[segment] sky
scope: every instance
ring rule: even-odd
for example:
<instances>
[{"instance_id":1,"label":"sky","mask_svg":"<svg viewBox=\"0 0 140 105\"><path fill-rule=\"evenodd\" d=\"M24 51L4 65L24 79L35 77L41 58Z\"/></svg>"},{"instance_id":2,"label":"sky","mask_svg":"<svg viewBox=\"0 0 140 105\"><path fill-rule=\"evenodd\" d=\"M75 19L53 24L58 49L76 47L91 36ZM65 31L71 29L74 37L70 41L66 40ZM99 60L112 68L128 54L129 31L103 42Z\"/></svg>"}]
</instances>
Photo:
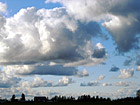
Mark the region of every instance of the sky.
<instances>
[{"instance_id":1,"label":"sky","mask_svg":"<svg viewBox=\"0 0 140 105\"><path fill-rule=\"evenodd\" d=\"M140 89L140 38L140 1L136 0L0 0L0 93L0 97L9 99L14 93L18 99L23 92L27 99L33 99L34 96L46 96L50 98L56 95L74 96L75 97L85 94L96 96L115 98L128 97L134 97L138 89Z\"/></svg>"}]
</instances>

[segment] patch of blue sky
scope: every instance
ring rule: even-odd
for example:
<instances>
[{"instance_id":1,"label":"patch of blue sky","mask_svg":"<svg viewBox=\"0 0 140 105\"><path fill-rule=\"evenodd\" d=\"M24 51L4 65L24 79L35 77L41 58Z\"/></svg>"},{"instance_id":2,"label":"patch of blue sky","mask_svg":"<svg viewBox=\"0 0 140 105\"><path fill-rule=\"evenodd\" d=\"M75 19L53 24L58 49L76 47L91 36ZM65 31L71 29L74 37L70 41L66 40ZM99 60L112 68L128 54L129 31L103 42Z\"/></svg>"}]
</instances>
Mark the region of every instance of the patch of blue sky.
<instances>
[{"instance_id":1,"label":"patch of blue sky","mask_svg":"<svg viewBox=\"0 0 140 105\"><path fill-rule=\"evenodd\" d=\"M8 7L7 8L8 14L7 12L7 17L10 17L17 13L20 9L30 7L34 7L38 9L44 8L47 9L52 9L57 7L61 7L61 4L59 3L49 3L45 4L45 0L0 0L0 2L2 2L6 4L7 4Z\"/></svg>"}]
</instances>

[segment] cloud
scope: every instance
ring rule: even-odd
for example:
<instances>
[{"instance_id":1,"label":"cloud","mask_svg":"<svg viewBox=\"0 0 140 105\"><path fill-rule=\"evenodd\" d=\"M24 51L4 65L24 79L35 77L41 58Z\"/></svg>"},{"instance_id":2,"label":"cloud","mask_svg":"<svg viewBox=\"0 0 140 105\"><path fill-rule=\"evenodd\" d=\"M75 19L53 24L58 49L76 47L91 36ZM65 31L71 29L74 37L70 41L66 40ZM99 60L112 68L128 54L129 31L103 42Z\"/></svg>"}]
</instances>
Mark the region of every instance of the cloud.
<instances>
[{"instance_id":1,"label":"cloud","mask_svg":"<svg viewBox=\"0 0 140 105\"><path fill-rule=\"evenodd\" d=\"M4 71L8 74L6 75L10 75L12 73L15 75L23 76L28 75L49 75L64 76L72 76L85 77L90 75L88 73L87 70L83 70L83 71L76 69L78 68L72 67L64 67L61 65L53 65L51 66L47 64L37 64L33 65L13 65L3 66L3 71Z\"/></svg>"},{"instance_id":2,"label":"cloud","mask_svg":"<svg viewBox=\"0 0 140 105\"><path fill-rule=\"evenodd\" d=\"M89 74L87 70L85 69L82 71L78 71L77 74L79 77L84 77L89 76Z\"/></svg>"},{"instance_id":3,"label":"cloud","mask_svg":"<svg viewBox=\"0 0 140 105\"><path fill-rule=\"evenodd\" d=\"M120 88L122 89L118 89L114 94L114 95L117 99L117 97L123 98L121 97L135 97L136 91L138 89L134 88Z\"/></svg>"},{"instance_id":4,"label":"cloud","mask_svg":"<svg viewBox=\"0 0 140 105\"><path fill-rule=\"evenodd\" d=\"M97 43L96 46L97 47L94 51L93 55L92 56L96 58L104 58L106 56L106 52L104 47L103 47L101 43Z\"/></svg>"},{"instance_id":5,"label":"cloud","mask_svg":"<svg viewBox=\"0 0 140 105\"><path fill-rule=\"evenodd\" d=\"M137 69L135 70L140 71L140 66L137 66Z\"/></svg>"},{"instance_id":6,"label":"cloud","mask_svg":"<svg viewBox=\"0 0 140 105\"><path fill-rule=\"evenodd\" d=\"M58 83L53 82L55 81L50 81L44 80L44 79L39 77L35 77L32 83L31 83L28 85L32 88L45 87L60 87L67 86L75 82L72 80L72 78L64 77L58 81Z\"/></svg>"},{"instance_id":7,"label":"cloud","mask_svg":"<svg viewBox=\"0 0 140 105\"><path fill-rule=\"evenodd\" d=\"M13 86L18 86L16 85L20 82L21 78L19 78L11 74L9 75L7 75L7 73L3 71L0 71L0 88L9 88Z\"/></svg>"},{"instance_id":8,"label":"cloud","mask_svg":"<svg viewBox=\"0 0 140 105\"><path fill-rule=\"evenodd\" d=\"M98 86L99 84L99 82L97 81L91 81L87 83L81 83L80 86Z\"/></svg>"},{"instance_id":9,"label":"cloud","mask_svg":"<svg viewBox=\"0 0 140 105\"><path fill-rule=\"evenodd\" d=\"M120 71L121 73L118 77L118 78L123 79L127 79L133 77L134 73L134 69L121 69Z\"/></svg>"},{"instance_id":10,"label":"cloud","mask_svg":"<svg viewBox=\"0 0 140 105\"><path fill-rule=\"evenodd\" d=\"M60 80L59 80L58 84L55 85L55 87L67 86L75 82L71 79L73 78L64 77Z\"/></svg>"},{"instance_id":11,"label":"cloud","mask_svg":"<svg viewBox=\"0 0 140 105\"><path fill-rule=\"evenodd\" d=\"M97 37L101 35L103 35L99 25L97 22L91 22L87 23L81 22L76 20L68 14L66 9L64 7L51 9L50 10L44 9L39 9L39 10L33 7L30 7L26 9L22 9L16 14L12 17L8 18L5 18L5 22L3 26L4 27L2 33L1 31L0 45L1 49L0 56L0 64L4 65L17 64L29 64L41 62L46 62L51 61L55 63L59 63L63 64L67 66L71 63L76 63L77 66L82 65L88 65L88 62L89 63L93 65L98 64L104 62L104 61L106 57L105 49L103 48L99 49L92 47L93 45L91 39ZM98 51L100 55L97 55ZM95 51L96 53L95 55L94 53Z\"/></svg>"},{"instance_id":12,"label":"cloud","mask_svg":"<svg viewBox=\"0 0 140 105\"><path fill-rule=\"evenodd\" d=\"M103 83L102 85L103 87L108 86L112 86L112 84L110 83Z\"/></svg>"},{"instance_id":13,"label":"cloud","mask_svg":"<svg viewBox=\"0 0 140 105\"><path fill-rule=\"evenodd\" d=\"M117 66L112 66L110 70L111 72L115 72L119 71L120 68L116 67Z\"/></svg>"},{"instance_id":14,"label":"cloud","mask_svg":"<svg viewBox=\"0 0 140 105\"><path fill-rule=\"evenodd\" d=\"M106 77L104 75L100 75L98 78L98 80L102 80Z\"/></svg>"},{"instance_id":15,"label":"cloud","mask_svg":"<svg viewBox=\"0 0 140 105\"><path fill-rule=\"evenodd\" d=\"M132 85L132 83L127 81L121 81L117 83L116 82L115 86L122 86L126 87Z\"/></svg>"},{"instance_id":16,"label":"cloud","mask_svg":"<svg viewBox=\"0 0 140 105\"><path fill-rule=\"evenodd\" d=\"M130 59L126 59L124 62L124 66L130 66L132 64L133 60L132 58L128 58Z\"/></svg>"},{"instance_id":17,"label":"cloud","mask_svg":"<svg viewBox=\"0 0 140 105\"><path fill-rule=\"evenodd\" d=\"M140 18L139 20L140 14L139 15L140 10L140 6L139 8L140 2L140 1L136 0L94 0L95 1L87 0L77 0L79 1L72 0L66 1L68 0L46 0L46 3L51 2L58 2L62 4L67 9L68 13L76 19L82 21L88 22L93 21L99 21L103 20L103 21L102 25L107 29L112 36L115 41L116 45L117 43L117 48L120 53L128 52L129 51L133 49L138 49L140 45L136 44L139 42L138 37L139 39L140 29Z\"/></svg>"},{"instance_id":18,"label":"cloud","mask_svg":"<svg viewBox=\"0 0 140 105\"><path fill-rule=\"evenodd\" d=\"M1 2L0 3L0 14L2 12L6 12L7 6L7 5Z\"/></svg>"},{"instance_id":19,"label":"cloud","mask_svg":"<svg viewBox=\"0 0 140 105\"><path fill-rule=\"evenodd\" d=\"M31 85L33 88L42 87L52 87L53 86L53 82L49 82L44 80L44 79L37 77L35 77Z\"/></svg>"}]
</instances>

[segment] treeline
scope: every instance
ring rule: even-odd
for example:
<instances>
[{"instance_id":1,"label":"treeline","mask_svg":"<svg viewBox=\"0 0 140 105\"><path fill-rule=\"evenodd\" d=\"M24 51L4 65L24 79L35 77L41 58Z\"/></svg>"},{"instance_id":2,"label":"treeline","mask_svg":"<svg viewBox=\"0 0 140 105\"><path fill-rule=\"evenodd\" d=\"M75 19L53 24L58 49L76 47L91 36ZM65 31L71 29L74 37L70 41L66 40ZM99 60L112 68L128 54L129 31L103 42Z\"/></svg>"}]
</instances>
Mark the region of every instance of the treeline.
<instances>
[{"instance_id":1,"label":"treeline","mask_svg":"<svg viewBox=\"0 0 140 105\"><path fill-rule=\"evenodd\" d=\"M17 103L24 102L28 102L32 103L37 102L140 102L140 97L128 97L124 98L116 99L113 100L109 98L105 98L97 96L84 95L80 96L77 98L70 96L71 97L61 96L55 96L50 99L48 97L44 97L38 96L40 97L34 97L34 100L27 100L26 101L25 96L26 95L22 94L20 99L16 99L15 95L12 96L10 100L4 99L0 99L0 101L1 103L8 102L8 103L13 102L19 102Z\"/></svg>"},{"instance_id":2,"label":"treeline","mask_svg":"<svg viewBox=\"0 0 140 105\"><path fill-rule=\"evenodd\" d=\"M72 97L60 96L56 96L49 100L47 101L58 102L64 102L71 101L74 102L72 101L81 102L140 102L140 98L138 97L129 97L118 99L105 98L97 96L92 96L92 97L89 95L82 95L83 96L79 96L77 99L71 96Z\"/></svg>"}]
</instances>

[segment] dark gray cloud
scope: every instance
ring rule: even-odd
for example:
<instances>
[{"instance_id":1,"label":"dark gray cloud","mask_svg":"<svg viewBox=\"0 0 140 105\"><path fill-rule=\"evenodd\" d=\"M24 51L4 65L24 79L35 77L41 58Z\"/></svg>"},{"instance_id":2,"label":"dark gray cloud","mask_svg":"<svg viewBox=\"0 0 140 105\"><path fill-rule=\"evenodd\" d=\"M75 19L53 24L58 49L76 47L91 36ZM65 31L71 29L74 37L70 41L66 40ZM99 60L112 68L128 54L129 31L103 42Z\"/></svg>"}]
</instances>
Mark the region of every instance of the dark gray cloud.
<instances>
[{"instance_id":1,"label":"dark gray cloud","mask_svg":"<svg viewBox=\"0 0 140 105\"><path fill-rule=\"evenodd\" d=\"M86 71L88 70L85 70L81 71L74 67L63 67L63 65L56 65L50 64L52 65L42 64L38 64L34 65L15 65L5 66L4 65L3 70L8 72L8 74L13 73L16 75L50 75L65 76L75 76L82 77L89 76L88 72Z\"/></svg>"},{"instance_id":2,"label":"dark gray cloud","mask_svg":"<svg viewBox=\"0 0 140 105\"><path fill-rule=\"evenodd\" d=\"M140 24L140 13L139 15L140 9L140 1L136 0L96 0L92 1L88 0L77 0L79 1L72 0L66 1L68 0L46 0L46 3L51 2L58 2L65 6L67 10L70 15L74 16L75 19L88 22L93 21L99 21L104 20L103 24L102 24L110 33L113 38L113 39L117 45L117 48L116 48L120 53L124 53L129 51L133 49L139 49L139 44Z\"/></svg>"},{"instance_id":3,"label":"dark gray cloud","mask_svg":"<svg viewBox=\"0 0 140 105\"><path fill-rule=\"evenodd\" d=\"M130 59L126 59L124 62L124 66L130 66L133 61L133 59L131 57Z\"/></svg>"},{"instance_id":4,"label":"dark gray cloud","mask_svg":"<svg viewBox=\"0 0 140 105\"><path fill-rule=\"evenodd\" d=\"M93 57L98 58L103 58L106 54L105 48L100 48L102 49L95 49L93 55Z\"/></svg>"},{"instance_id":5,"label":"dark gray cloud","mask_svg":"<svg viewBox=\"0 0 140 105\"><path fill-rule=\"evenodd\" d=\"M35 75L33 74L42 75L65 75L69 76L76 75L78 71L76 68L72 67L65 67L58 65L54 66L36 66L31 72L26 74L26 73L22 75L31 75L29 74Z\"/></svg>"},{"instance_id":6,"label":"dark gray cloud","mask_svg":"<svg viewBox=\"0 0 140 105\"><path fill-rule=\"evenodd\" d=\"M116 72L120 70L121 69L115 66L112 66L110 70L112 72Z\"/></svg>"}]
</instances>

